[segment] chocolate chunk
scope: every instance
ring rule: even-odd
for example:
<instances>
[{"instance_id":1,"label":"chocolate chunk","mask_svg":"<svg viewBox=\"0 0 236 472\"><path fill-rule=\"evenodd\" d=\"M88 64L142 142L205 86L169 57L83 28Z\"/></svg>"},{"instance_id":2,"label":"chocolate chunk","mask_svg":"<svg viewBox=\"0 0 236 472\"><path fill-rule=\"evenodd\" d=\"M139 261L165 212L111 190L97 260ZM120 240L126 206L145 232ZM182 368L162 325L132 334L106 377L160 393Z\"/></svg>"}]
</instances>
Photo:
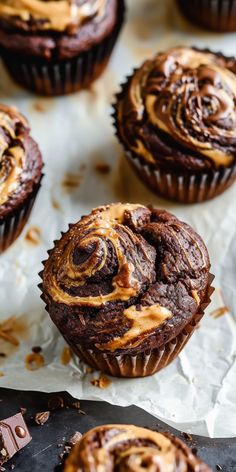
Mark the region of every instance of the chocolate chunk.
<instances>
[{"instance_id":1,"label":"chocolate chunk","mask_svg":"<svg viewBox=\"0 0 236 472\"><path fill-rule=\"evenodd\" d=\"M7 419L0 421L0 466L6 462L13 457L16 453L27 445L32 439L25 422L21 412Z\"/></svg>"},{"instance_id":2,"label":"chocolate chunk","mask_svg":"<svg viewBox=\"0 0 236 472\"><path fill-rule=\"evenodd\" d=\"M71 447L72 447L80 441L82 437L82 434L79 432L75 432L72 437L71 436L67 442L67 445Z\"/></svg>"},{"instance_id":3,"label":"chocolate chunk","mask_svg":"<svg viewBox=\"0 0 236 472\"><path fill-rule=\"evenodd\" d=\"M35 415L35 420L36 424L40 425L44 425L48 420L50 415L50 412L48 411L44 411L46 412L40 412Z\"/></svg>"},{"instance_id":4,"label":"chocolate chunk","mask_svg":"<svg viewBox=\"0 0 236 472\"><path fill-rule=\"evenodd\" d=\"M48 401L48 407L50 411L52 410L56 410L62 408L64 408L64 399L62 397L58 396L53 396L55 397L51 397Z\"/></svg>"}]
</instances>

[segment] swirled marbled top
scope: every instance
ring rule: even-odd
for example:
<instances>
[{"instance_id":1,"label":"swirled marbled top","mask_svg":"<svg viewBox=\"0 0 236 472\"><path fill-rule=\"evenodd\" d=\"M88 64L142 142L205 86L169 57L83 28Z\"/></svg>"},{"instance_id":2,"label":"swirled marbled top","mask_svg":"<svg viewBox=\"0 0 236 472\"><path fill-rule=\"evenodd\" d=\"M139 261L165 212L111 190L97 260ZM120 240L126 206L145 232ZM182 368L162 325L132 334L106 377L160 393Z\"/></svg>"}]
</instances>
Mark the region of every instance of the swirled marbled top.
<instances>
[{"instance_id":1,"label":"swirled marbled top","mask_svg":"<svg viewBox=\"0 0 236 472\"><path fill-rule=\"evenodd\" d=\"M126 472L211 472L211 469L192 453L192 451L180 440L173 436L163 434L143 428L130 425L106 425L95 428L84 435L80 441L73 449L65 463L64 472L111 472L113 471Z\"/></svg>"},{"instance_id":2,"label":"swirled marbled top","mask_svg":"<svg viewBox=\"0 0 236 472\"><path fill-rule=\"evenodd\" d=\"M126 147L146 161L152 164L161 163L180 165L198 169L231 165L236 159L236 85L235 64L232 68L232 61L220 55L188 48L180 47L170 49L163 53L158 54L151 60L146 61L131 77L121 93L116 106L117 110L117 125L119 134Z\"/></svg>"},{"instance_id":3,"label":"swirled marbled top","mask_svg":"<svg viewBox=\"0 0 236 472\"><path fill-rule=\"evenodd\" d=\"M41 176L42 162L41 155L36 144L30 136L30 129L27 121L16 109L0 104L0 218L6 214L14 206L25 198L28 192L31 192L34 184L39 182Z\"/></svg>"},{"instance_id":4,"label":"swirled marbled top","mask_svg":"<svg viewBox=\"0 0 236 472\"><path fill-rule=\"evenodd\" d=\"M200 237L188 226L176 219L173 215L137 204L116 204L94 209L89 216L85 216L57 241L46 262L42 276L43 282L43 295L52 318L64 335L68 335L73 342L83 343L104 351L130 350L143 349L153 343L161 344L167 339L172 337L193 317L205 295L209 274L209 260L206 248Z\"/></svg>"},{"instance_id":5,"label":"swirled marbled top","mask_svg":"<svg viewBox=\"0 0 236 472\"><path fill-rule=\"evenodd\" d=\"M17 17L21 18L24 22L35 23L35 30L49 30L64 31L68 27L73 26L78 27L84 22L95 17L101 18L104 14L107 0L48 0L0 0L0 16L9 19L13 18L13 22Z\"/></svg>"}]
</instances>

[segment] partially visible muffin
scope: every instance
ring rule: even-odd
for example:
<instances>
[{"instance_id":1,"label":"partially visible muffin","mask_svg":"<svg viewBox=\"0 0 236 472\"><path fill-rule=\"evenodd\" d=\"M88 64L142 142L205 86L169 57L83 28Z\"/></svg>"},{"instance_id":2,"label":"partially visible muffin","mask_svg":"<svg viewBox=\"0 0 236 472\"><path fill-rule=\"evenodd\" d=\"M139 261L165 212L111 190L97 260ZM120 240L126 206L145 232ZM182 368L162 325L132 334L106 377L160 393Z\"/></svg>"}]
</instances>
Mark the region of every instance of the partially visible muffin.
<instances>
[{"instance_id":1,"label":"partially visible muffin","mask_svg":"<svg viewBox=\"0 0 236 472\"><path fill-rule=\"evenodd\" d=\"M206 29L211 30L218 32L227 32L236 31L236 0L206 0L208 1L196 0L177 0L177 2L183 14L192 22L197 25Z\"/></svg>"},{"instance_id":2,"label":"partially visible muffin","mask_svg":"<svg viewBox=\"0 0 236 472\"><path fill-rule=\"evenodd\" d=\"M158 54L152 59L147 61L137 70L133 74L123 86L115 105L115 126L119 139L124 147L127 157L138 175L154 192L167 198L185 203L201 202L219 195L236 180L236 61L220 54L183 47L177 47Z\"/></svg>"},{"instance_id":3,"label":"partially visible muffin","mask_svg":"<svg viewBox=\"0 0 236 472\"><path fill-rule=\"evenodd\" d=\"M5 65L14 79L25 87L41 94L50 95L56 95L70 93L88 86L103 72L113 49L123 22L124 10L124 0L63 0L53 1L39 0L31 2L23 0L10 0L4 1L0 0L0 49Z\"/></svg>"},{"instance_id":4,"label":"partially visible muffin","mask_svg":"<svg viewBox=\"0 0 236 472\"><path fill-rule=\"evenodd\" d=\"M179 353L191 336L203 314L212 293L209 256L205 244L192 228L167 212L137 204L124 204L120 203L97 208L70 227L50 252L42 274L42 296L51 318L73 350L79 357L93 367L112 375L123 377L138 377L150 375L169 364Z\"/></svg>"},{"instance_id":5,"label":"partially visible muffin","mask_svg":"<svg viewBox=\"0 0 236 472\"><path fill-rule=\"evenodd\" d=\"M202 460L198 458L184 442L172 435L165 433L161 433L144 428L131 425L114 424L97 427L86 433L79 442L75 445L65 463L64 472L91 472L100 471L113 472L111 471L124 472L146 471L155 472L213 472Z\"/></svg>"},{"instance_id":6,"label":"partially visible muffin","mask_svg":"<svg viewBox=\"0 0 236 472\"><path fill-rule=\"evenodd\" d=\"M0 208L0 252L6 250L15 240L19 235L28 219L35 199L39 189L42 176L42 157L37 144L30 135L30 128L28 122L16 109L4 105L0 105Z\"/></svg>"}]
</instances>

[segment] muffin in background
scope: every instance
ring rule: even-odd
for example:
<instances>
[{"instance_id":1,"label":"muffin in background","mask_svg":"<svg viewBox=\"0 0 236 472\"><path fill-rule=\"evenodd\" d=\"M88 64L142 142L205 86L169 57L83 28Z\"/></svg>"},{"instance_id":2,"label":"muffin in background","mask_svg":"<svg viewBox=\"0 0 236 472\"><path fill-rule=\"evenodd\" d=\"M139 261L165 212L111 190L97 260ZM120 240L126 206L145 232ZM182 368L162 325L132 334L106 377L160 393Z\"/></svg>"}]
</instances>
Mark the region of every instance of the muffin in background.
<instances>
[{"instance_id":1,"label":"muffin in background","mask_svg":"<svg viewBox=\"0 0 236 472\"><path fill-rule=\"evenodd\" d=\"M184 47L175 47L157 55L152 59L147 61L128 78L117 97L114 107L114 116L116 133L134 170L149 189L166 198L184 203L202 202L223 193L236 179L236 62L234 58L228 58L219 53L213 53L208 50L200 50Z\"/></svg>"},{"instance_id":2,"label":"muffin in background","mask_svg":"<svg viewBox=\"0 0 236 472\"><path fill-rule=\"evenodd\" d=\"M0 104L0 129L1 139L0 160L1 164L0 169L0 253L7 249L15 240L19 236L29 217L33 205L39 189L42 176L42 157L37 144L30 135L30 128L26 119L14 108Z\"/></svg>"},{"instance_id":3,"label":"muffin in background","mask_svg":"<svg viewBox=\"0 0 236 472\"><path fill-rule=\"evenodd\" d=\"M51 1L39 0L31 4L22 0L0 1L0 52L7 68L12 77L21 85L37 93L45 95L58 95L70 93L89 86L104 70L111 54L123 22L124 12L124 0L67 0Z\"/></svg>"},{"instance_id":4,"label":"muffin in background","mask_svg":"<svg viewBox=\"0 0 236 472\"><path fill-rule=\"evenodd\" d=\"M151 471L162 472L166 471L177 472L213 472L210 468L196 456L186 444L175 436L167 433L162 433L148 429L131 425L115 424L111 424L97 427L87 432L74 447L66 461L63 470L66 472L76 472L81 471L92 472L100 470L113 471Z\"/></svg>"},{"instance_id":5,"label":"muffin in background","mask_svg":"<svg viewBox=\"0 0 236 472\"><path fill-rule=\"evenodd\" d=\"M137 204L126 204L118 203L95 209L76 224L72 225L52 249L41 273L42 282L40 286L47 310L51 318L74 352L84 361L94 368L114 376L123 377L141 377L151 375L168 365L180 352L193 333L210 301L212 277L209 272L210 264L207 250L202 240L192 228L167 212Z\"/></svg>"},{"instance_id":6,"label":"muffin in background","mask_svg":"<svg viewBox=\"0 0 236 472\"><path fill-rule=\"evenodd\" d=\"M199 26L206 29L211 30L218 32L229 32L236 31L236 0L177 0L177 2L183 15L187 17L190 21Z\"/></svg>"}]
</instances>

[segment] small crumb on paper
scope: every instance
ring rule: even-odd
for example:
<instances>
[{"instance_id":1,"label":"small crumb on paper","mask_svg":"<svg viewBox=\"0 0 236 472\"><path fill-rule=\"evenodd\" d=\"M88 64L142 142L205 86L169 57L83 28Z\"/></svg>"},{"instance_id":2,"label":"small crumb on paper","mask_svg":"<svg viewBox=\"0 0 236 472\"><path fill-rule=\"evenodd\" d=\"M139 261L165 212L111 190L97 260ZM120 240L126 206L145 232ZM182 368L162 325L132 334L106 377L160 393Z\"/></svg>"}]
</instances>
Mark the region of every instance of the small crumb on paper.
<instances>
[{"instance_id":1,"label":"small crumb on paper","mask_svg":"<svg viewBox=\"0 0 236 472\"><path fill-rule=\"evenodd\" d=\"M41 230L37 227L32 227L30 228L29 228L25 236L25 240L29 243L33 245L37 245L40 244L41 238Z\"/></svg>"},{"instance_id":2,"label":"small crumb on paper","mask_svg":"<svg viewBox=\"0 0 236 472\"><path fill-rule=\"evenodd\" d=\"M111 380L110 380L104 375L102 373L98 379L92 379L91 382L92 385L101 389L105 389L109 387L111 384Z\"/></svg>"},{"instance_id":3,"label":"small crumb on paper","mask_svg":"<svg viewBox=\"0 0 236 472\"><path fill-rule=\"evenodd\" d=\"M95 169L99 174L106 175L110 173L111 169L111 168L108 163L102 162L97 162L95 165Z\"/></svg>"},{"instance_id":4,"label":"small crumb on paper","mask_svg":"<svg viewBox=\"0 0 236 472\"><path fill-rule=\"evenodd\" d=\"M32 352L25 357L25 368L31 371L35 371L43 367L45 362L44 363L44 358L42 355L42 354Z\"/></svg>"},{"instance_id":5,"label":"small crumb on paper","mask_svg":"<svg viewBox=\"0 0 236 472\"><path fill-rule=\"evenodd\" d=\"M71 349L67 346L65 346L62 352L61 357L61 363L64 365L68 365L72 358L72 354Z\"/></svg>"},{"instance_id":6,"label":"small crumb on paper","mask_svg":"<svg viewBox=\"0 0 236 472\"><path fill-rule=\"evenodd\" d=\"M77 173L68 173L66 172L64 176L64 178L62 182L62 186L63 188L66 193L69 193L79 187L81 182L82 178L81 174Z\"/></svg>"},{"instance_id":7,"label":"small crumb on paper","mask_svg":"<svg viewBox=\"0 0 236 472\"><path fill-rule=\"evenodd\" d=\"M4 321L5 322L0 323L0 339L1 339L12 345L16 347L19 346L19 342L14 333L14 329L15 317L11 317Z\"/></svg>"},{"instance_id":8,"label":"small crumb on paper","mask_svg":"<svg viewBox=\"0 0 236 472\"><path fill-rule=\"evenodd\" d=\"M210 313L210 315L213 319L217 319L223 316L230 311L229 310L226 306L222 307L221 307L217 309Z\"/></svg>"}]
</instances>

